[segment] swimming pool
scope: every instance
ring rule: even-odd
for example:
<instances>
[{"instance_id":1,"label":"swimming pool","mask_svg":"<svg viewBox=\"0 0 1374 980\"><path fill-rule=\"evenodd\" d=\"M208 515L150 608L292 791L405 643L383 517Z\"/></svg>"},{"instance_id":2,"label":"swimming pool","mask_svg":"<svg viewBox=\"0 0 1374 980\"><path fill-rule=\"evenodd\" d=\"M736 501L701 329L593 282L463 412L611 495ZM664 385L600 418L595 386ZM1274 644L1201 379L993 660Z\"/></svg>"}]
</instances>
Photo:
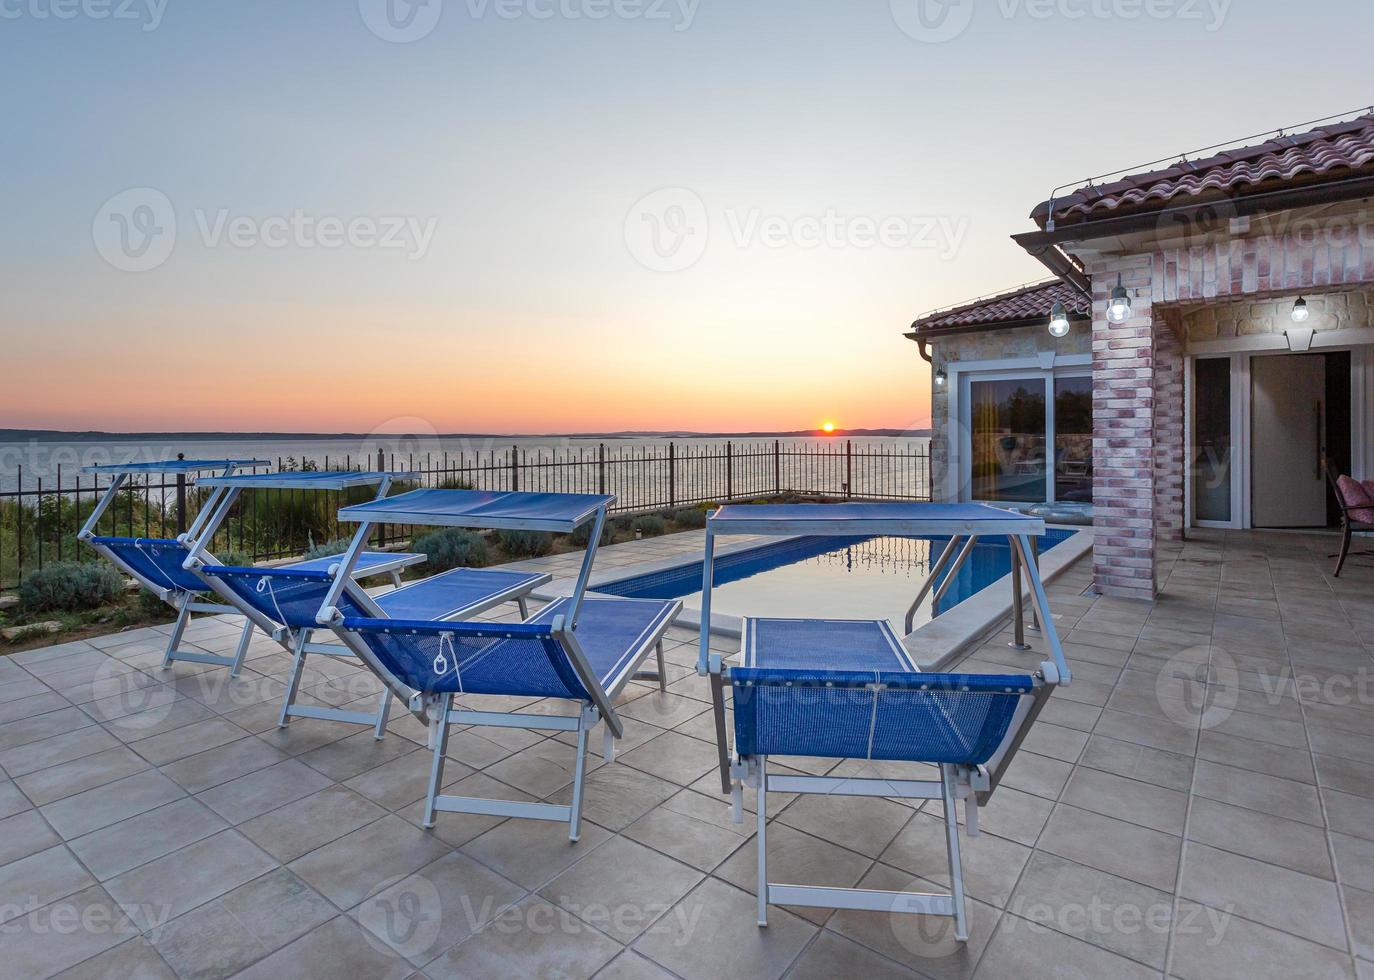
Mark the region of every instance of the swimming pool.
<instances>
[{"instance_id":1,"label":"swimming pool","mask_svg":"<svg viewBox=\"0 0 1374 980\"><path fill-rule=\"evenodd\" d=\"M807 536L772 542L716 558L711 611L735 616L821 617L887 619L901 636L906 612L928 575L931 562L938 557L949 537L860 537ZM597 592L636 598L683 598L686 604L700 609L703 563L699 562L596 584ZM939 605L942 614L1010 572L1010 551L1005 538L988 538L979 541ZM1075 531L1052 528L1039 541L1041 553L1072 537ZM918 627L931 619L929 599L918 612L914 625Z\"/></svg>"}]
</instances>

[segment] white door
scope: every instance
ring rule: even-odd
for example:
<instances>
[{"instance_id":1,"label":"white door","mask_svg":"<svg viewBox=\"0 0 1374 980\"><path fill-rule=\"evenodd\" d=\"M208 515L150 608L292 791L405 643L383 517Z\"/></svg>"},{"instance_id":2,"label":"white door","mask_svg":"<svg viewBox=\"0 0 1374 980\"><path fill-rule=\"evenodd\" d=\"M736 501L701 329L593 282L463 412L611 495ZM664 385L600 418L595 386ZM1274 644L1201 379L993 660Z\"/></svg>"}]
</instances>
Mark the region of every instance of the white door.
<instances>
[{"instance_id":1,"label":"white door","mask_svg":"<svg viewBox=\"0 0 1374 980\"><path fill-rule=\"evenodd\" d=\"M1251 359L1252 397L1252 526L1257 527L1324 527L1326 523L1326 489L1321 466L1325 419L1325 358L1321 355L1294 355L1256 356Z\"/></svg>"}]
</instances>

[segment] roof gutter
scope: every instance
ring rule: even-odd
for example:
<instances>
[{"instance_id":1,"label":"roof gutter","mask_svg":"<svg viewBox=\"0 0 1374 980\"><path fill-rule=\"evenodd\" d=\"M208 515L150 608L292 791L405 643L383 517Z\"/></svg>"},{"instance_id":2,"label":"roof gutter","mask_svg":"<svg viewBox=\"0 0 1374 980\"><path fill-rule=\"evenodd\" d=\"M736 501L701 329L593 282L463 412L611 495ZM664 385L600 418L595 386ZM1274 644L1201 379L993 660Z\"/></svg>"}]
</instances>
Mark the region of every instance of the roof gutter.
<instances>
[{"instance_id":1,"label":"roof gutter","mask_svg":"<svg viewBox=\"0 0 1374 980\"><path fill-rule=\"evenodd\" d=\"M1091 298L1092 292L1090 279L1074 261L1056 245L1051 243L1030 245L1020 241L1020 236L1012 236L1014 240L1021 244L1031 256L1037 259L1057 277L1075 288L1085 296Z\"/></svg>"},{"instance_id":2,"label":"roof gutter","mask_svg":"<svg viewBox=\"0 0 1374 980\"><path fill-rule=\"evenodd\" d=\"M938 327L923 328L913 324L912 330L903 336L921 345L921 356L929 361L924 345L931 340L944 337L972 333L981 333L989 331L1044 326L1047 321L1047 315L1029 318ZM1088 315L1081 313L1070 313L1067 318L1072 322L1087 322L1092 318Z\"/></svg>"},{"instance_id":3,"label":"roof gutter","mask_svg":"<svg viewBox=\"0 0 1374 980\"><path fill-rule=\"evenodd\" d=\"M1069 261L1057 247L1061 242L1081 242L1157 229L1166 221L1201 217L1216 221L1217 199L1147 212L1056 226L1053 230L1034 231L1013 235L1012 239L1053 270L1055 269L1041 252L1050 248ZM1228 218L1356 200L1374 196L1374 177L1369 175L1308 186L1226 198Z\"/></svg>"}]
</instances>

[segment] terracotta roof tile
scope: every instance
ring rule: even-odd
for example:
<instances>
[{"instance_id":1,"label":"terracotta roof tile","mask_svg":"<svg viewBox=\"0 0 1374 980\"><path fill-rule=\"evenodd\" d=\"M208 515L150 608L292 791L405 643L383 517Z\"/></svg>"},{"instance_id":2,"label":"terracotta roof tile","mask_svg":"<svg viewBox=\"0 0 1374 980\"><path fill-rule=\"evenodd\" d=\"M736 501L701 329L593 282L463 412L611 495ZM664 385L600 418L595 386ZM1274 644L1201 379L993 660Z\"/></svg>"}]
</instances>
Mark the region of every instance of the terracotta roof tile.
<instances>
[{"instance_id":1,"label":"terracotta roof tile","mask_svg":"<svg viewBox=\"0 0 1374 980\"><path fill-rule=\"evenodd\" d=\"M956 327L985 326L992 329L1002 326L1013 326L1030 319L1047 318L1055 301L1062 301L1071 316L1089 316L1091 301L1072 286L1057 279L1023 287L1001 294L930 313L917 319L912 325L914 332L931 331Z\"/></svg>"},{"instance_id":2,"label":"terracotta roof tile","mask_svg":"<svg viewBox=\"0 0 1374 980\"><path fill-rule=\"evenodd\" d=\"M1089 221L1116 213L1137 213L1163 209L1181 198L1226 195L1281 189L1285 184L1311 183L1342 178L1360 171L1374 172L1374 112L1347 122L1325 125L1298 135L1279 136L1253 146L1226 150L1201 160L1182 160L1167 168L1128 176L1101 186L1089 185L1053 201L1055 222ZM1040 204L1030 215L1043 229L1047 222L1051 201Z\"/></svg>"}]
</instances>

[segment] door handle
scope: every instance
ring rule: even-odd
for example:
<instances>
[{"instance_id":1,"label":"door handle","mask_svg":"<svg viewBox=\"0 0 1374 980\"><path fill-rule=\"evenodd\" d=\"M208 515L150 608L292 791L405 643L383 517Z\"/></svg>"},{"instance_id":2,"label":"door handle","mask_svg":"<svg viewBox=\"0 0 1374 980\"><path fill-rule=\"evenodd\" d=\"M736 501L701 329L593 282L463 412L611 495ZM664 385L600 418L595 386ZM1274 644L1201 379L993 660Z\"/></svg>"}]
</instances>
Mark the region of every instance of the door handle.
<instances>
[{"instance_id":1,"label":"door handle","mask_svg":"<svg viewBox=\"0 0 1374 980\"><path fill-rule=\"evenodd\" d=\"M1314 412L1316 435L1314 442L1316 449L1316 456L1315 479L1320 482L1323 476L1322 471L1323 445L1322 402L1319 400L1314 403Z\"/></svg>"}]
</instances>

